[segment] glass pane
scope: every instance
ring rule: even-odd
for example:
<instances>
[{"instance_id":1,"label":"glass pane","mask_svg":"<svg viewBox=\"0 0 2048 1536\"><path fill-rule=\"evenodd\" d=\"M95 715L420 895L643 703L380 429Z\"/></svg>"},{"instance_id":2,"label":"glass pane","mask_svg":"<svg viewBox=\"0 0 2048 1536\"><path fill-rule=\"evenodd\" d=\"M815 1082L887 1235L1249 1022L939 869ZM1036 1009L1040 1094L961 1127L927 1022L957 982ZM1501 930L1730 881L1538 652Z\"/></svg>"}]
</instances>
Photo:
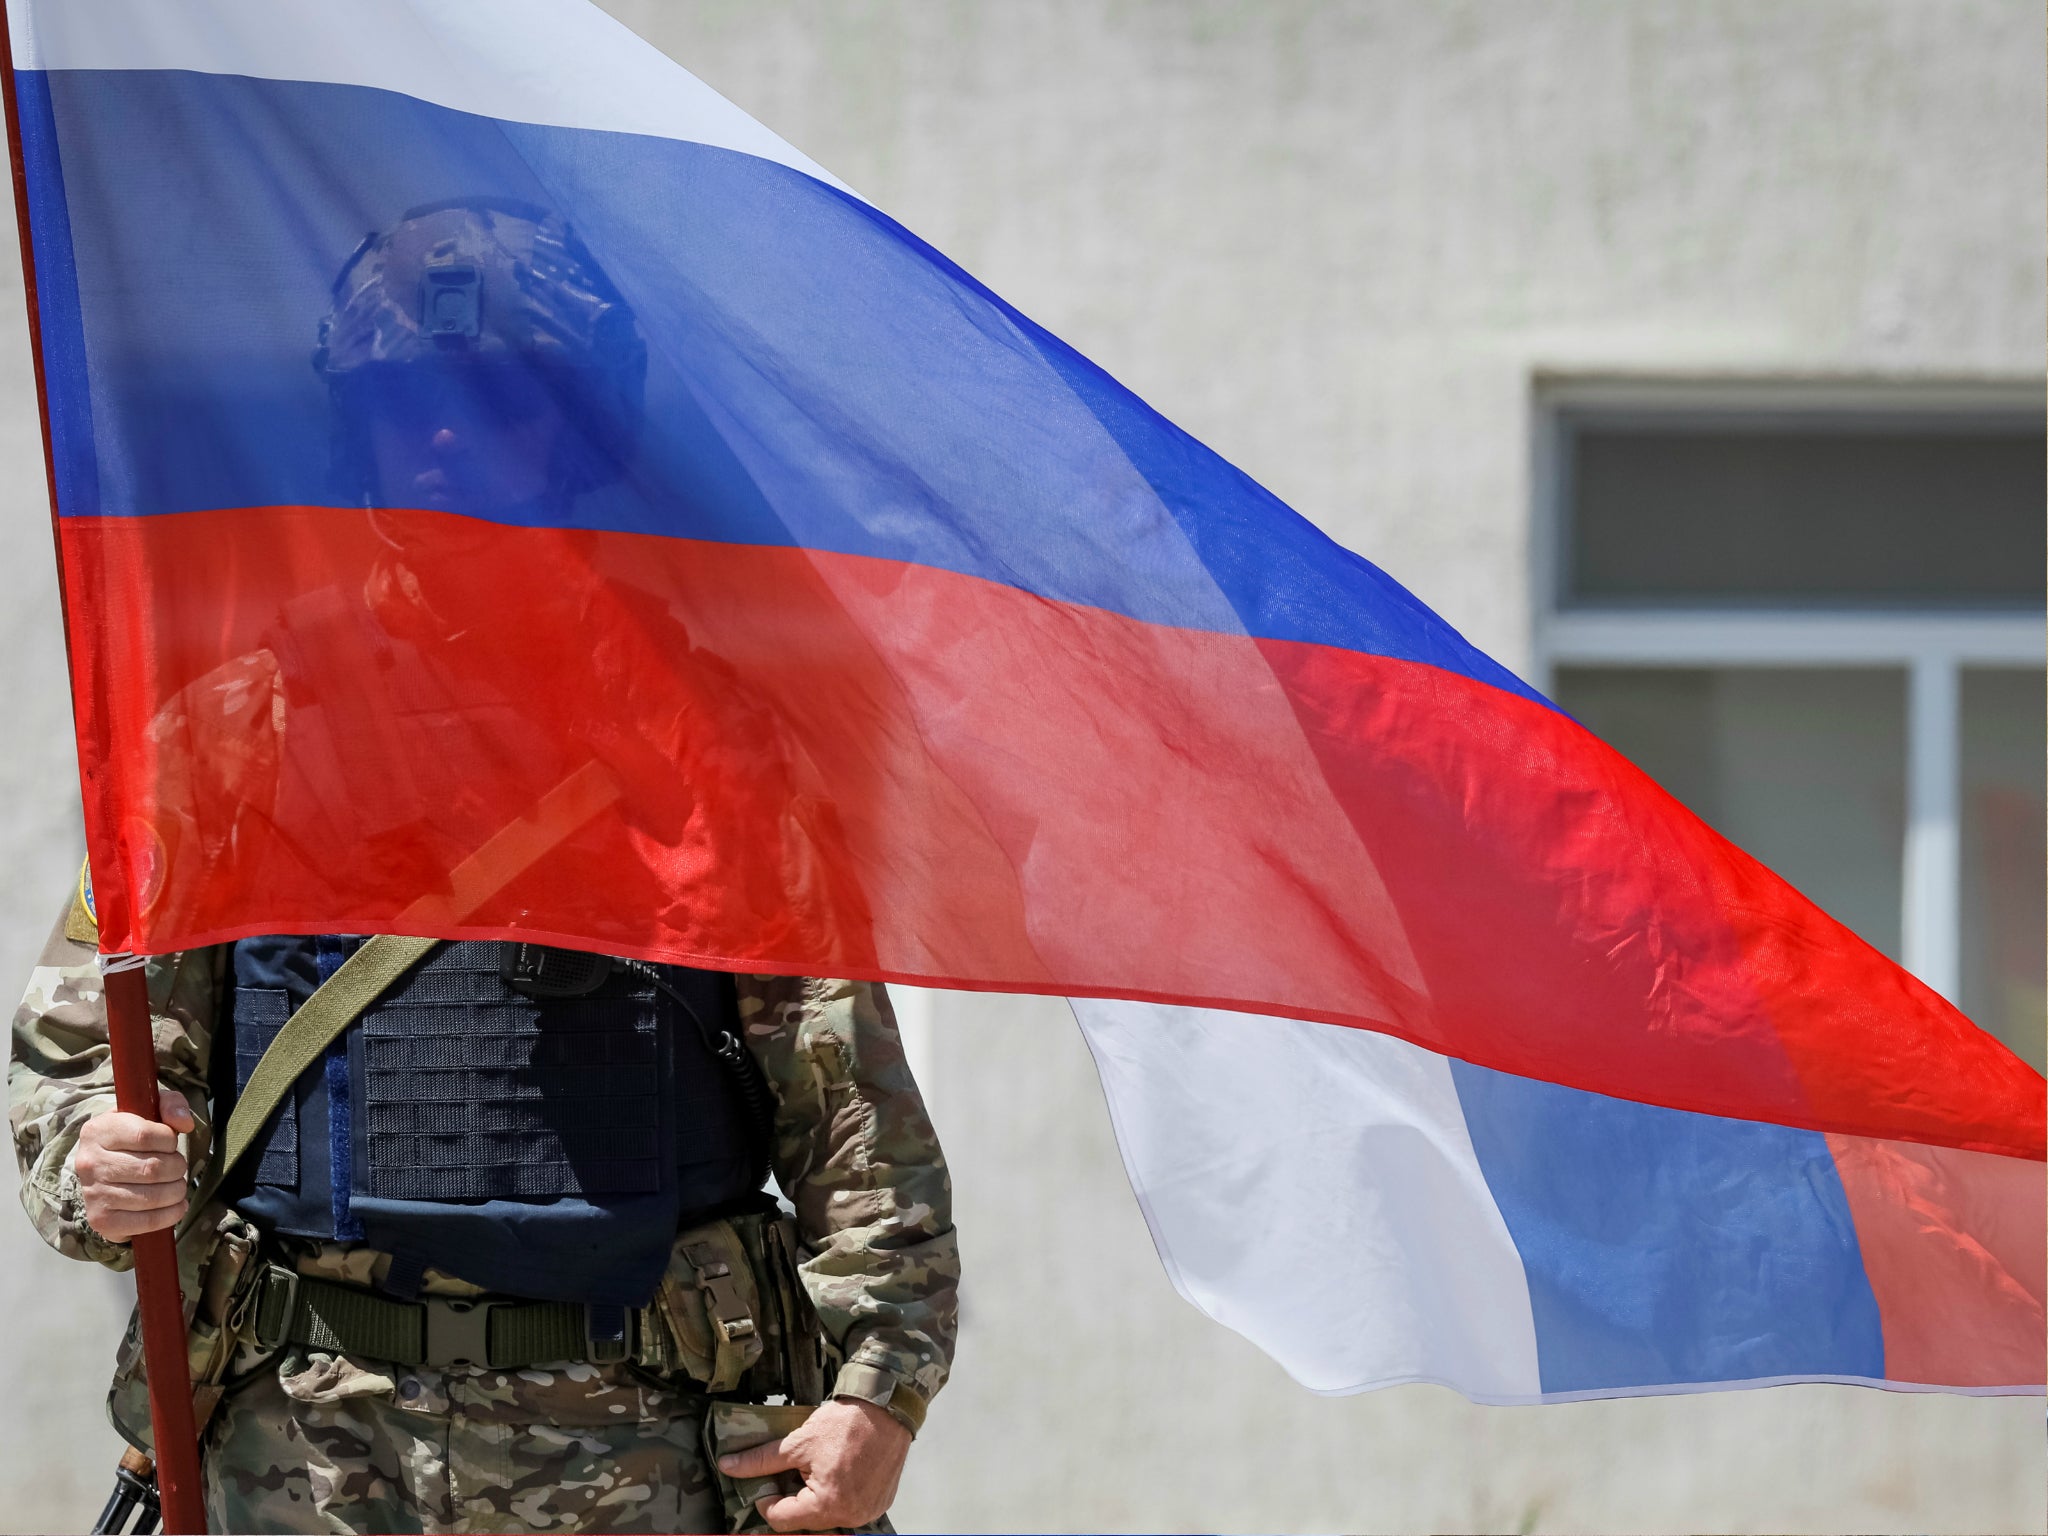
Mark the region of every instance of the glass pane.
<instances>
[{"instance_id":1,"label":"glass pane","mask_svg":"<svg viewBox=\"0 0 2048 1536\"><path fill-rule=\"evenodd\" d=\"M1781 669L1563 668L1556 674L1555 695L1560 705L1648 772L1704 820L1780 874L1836 918L1894 959L1899 955L1902 904L1906 683L1903 671L1883 669Z\"/></svg>"},{"instance_id":2,"label":"glass pane","mask_svg":"<svg viewBox=\"0 0 2048 1536\"><path fill-rule=\"evenodd\" d=\"M1797 418L1774 426L1646 417L1623 423L1566 419L1569 511L1564 599L1567 603L1808 604L1856 605L2039 606L2043 599L2044 528L2043 437L2039 416L1960 422Z\"/></svg>"},{"instance_id":3,"label":"glass pane","mask_svg":"<svg viewBox=\"0 0 2048 1536\"><path fill-rule=\"evenodd\" d=\"M2039 1070L2045 1064L2044 1017L2048 1017L2048 998L2044 998L2044 969L2048 969L2048 898L2043 898L2044 782L2044 742L2048 742L2048 717L2042 673L2030 670L1971 670L1963 673L1961 704L1962 1007L1974 1021L1996 1034Z\"/></svg>"}]
</instances>

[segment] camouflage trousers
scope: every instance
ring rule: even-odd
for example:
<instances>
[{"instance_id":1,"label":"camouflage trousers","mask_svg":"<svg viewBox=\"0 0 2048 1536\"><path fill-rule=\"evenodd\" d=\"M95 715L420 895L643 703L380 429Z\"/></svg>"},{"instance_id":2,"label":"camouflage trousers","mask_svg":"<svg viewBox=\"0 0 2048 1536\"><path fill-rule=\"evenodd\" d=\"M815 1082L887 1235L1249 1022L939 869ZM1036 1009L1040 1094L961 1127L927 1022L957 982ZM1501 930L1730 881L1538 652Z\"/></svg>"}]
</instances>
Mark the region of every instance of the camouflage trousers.
<instances>
[{"instance_id":1,"label":"camouflage trousers","mask_svg":"<svg viewBox=\"0 0 2048 1536\"><path fill-rule=\"evenodd\" d=\"M207 1436L203 1469L210 1528L220 1532L720 1532L729 1528L701 1446L705 1397L657 1383L625 1366L569 1365L519 1371L414 1369L313 1352L257 1372L223 1400Z\"/></svg>"}]
</instances>

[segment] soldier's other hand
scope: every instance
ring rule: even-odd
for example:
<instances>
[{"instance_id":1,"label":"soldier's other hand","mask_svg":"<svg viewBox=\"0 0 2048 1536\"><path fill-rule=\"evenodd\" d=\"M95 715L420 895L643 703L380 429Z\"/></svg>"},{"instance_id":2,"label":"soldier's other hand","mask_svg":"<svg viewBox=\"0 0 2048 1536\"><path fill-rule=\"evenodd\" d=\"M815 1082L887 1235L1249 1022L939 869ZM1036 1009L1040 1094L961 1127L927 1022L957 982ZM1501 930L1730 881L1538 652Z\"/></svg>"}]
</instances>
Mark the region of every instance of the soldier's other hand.
<instances>
[{"instance_id":1,"label":"soldier's other hand","mask_svg":"<svg viewBox=\"0 0 2048 1536\"><path fill-rule=\"evenodd\" d=\"M721 1458L718 1465L729 1476L749 1479L794 1469L803 1476L805 1487L795 1495L763 1497L756 1505L763 1518L777 1531L817 1531L849 1528L870 1522L886 1512L894 1497L911 1440L910 1431L884 1409L862 1401L838 1398L820 1405L804 1424L779 1440Z\"/></svg>"},{"instance_id":2,"label":"soldier's other hand","mask_svg":"<svg viewBox=\"0 0 2048 1536\"><path fill-rule=\"evenodd\" d=\"M127 1242L138 1234L174 1226L186 1209L188 1165L177 1144L177 1135L193 1130L196 1121L184 1095L168 1088L160 1093L164 1124L115 1110L90 1118L81 1129L73 1160L89 1226L108 1241Z\"/></svg>"}]
</instances>

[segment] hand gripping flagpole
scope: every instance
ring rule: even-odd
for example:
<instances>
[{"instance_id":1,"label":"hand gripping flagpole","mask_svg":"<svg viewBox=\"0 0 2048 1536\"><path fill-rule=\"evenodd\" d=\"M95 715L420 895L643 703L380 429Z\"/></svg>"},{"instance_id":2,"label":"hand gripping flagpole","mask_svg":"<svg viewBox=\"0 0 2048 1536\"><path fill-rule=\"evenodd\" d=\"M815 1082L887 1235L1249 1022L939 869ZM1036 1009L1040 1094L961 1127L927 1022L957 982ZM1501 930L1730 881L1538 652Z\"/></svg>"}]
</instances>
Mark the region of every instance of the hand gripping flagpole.
<instances>
[{"instance_id":1,"label":"hand gripping flagpole","mask_svg":"<svg viewBox=\"0 0 2048 1536\"><path fill-rule=\"evenodd\" d=\"M206 1531L176 1246L172 1231L165 1229L135 1236L132 1245L163 1528L167 1536L193 1536ZM123 955L101 957L116 1105L121 1111L162 1121L149 1002L141 959ZM27 307L27 314L53 524L59 513L42 350L26 178L12 49L11 18L0 12L0 76ZM94 872L102 884L111 869ZM60 592L63 583L59 544Z\"/></svg>"}]
</instances>

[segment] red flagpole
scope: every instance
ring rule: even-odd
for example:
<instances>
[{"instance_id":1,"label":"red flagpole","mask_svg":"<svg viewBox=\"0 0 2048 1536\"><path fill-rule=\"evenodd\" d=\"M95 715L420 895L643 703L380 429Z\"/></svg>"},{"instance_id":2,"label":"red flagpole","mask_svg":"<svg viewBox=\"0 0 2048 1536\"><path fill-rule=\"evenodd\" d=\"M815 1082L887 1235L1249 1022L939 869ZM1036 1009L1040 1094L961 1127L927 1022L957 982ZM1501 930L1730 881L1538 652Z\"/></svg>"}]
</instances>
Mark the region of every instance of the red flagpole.
<instances>
[{"instance_id":1,"label":"red flagpole","mask_svg":"<svg viewBox=\"0 0 2048 1536\"><path fill-rule=\"evenodd\" d=\"M187 1333L173 1231L161 1229L131 1239L152 1423L157 1480L165 1536L199 1536L207 1530L200 1488L200 1469L187 1350ZM158 1121L162 1120L145 977L139 963L131 963L103 976L117 1106L124 1111Z\"/></svg>"},{"instance_id":2,"label":"red flagpole","mask_svg":"<svg viewBox=\"0 0 2048 1536\"><path fill-rule=\"evenodd\" d=\"M201 1536L206 1530L186 1342L186 1330L174 1235L169 1229L138 1235L131 1243L150 1403L158 1487L165 1536ZM122 1111L162 1121L149 1002L140 963L121 956L126 963L104 974L104 992L117 1106ZM42 350L26 178L12 50L11 26L0 22L0 76L27 307L27 315L53 525L59 513ZM66 620L67 657L69 594L63 590L61 540L57 564ZM101 888L113 870L94 871Z\"/></svg>"}]
</instances>

